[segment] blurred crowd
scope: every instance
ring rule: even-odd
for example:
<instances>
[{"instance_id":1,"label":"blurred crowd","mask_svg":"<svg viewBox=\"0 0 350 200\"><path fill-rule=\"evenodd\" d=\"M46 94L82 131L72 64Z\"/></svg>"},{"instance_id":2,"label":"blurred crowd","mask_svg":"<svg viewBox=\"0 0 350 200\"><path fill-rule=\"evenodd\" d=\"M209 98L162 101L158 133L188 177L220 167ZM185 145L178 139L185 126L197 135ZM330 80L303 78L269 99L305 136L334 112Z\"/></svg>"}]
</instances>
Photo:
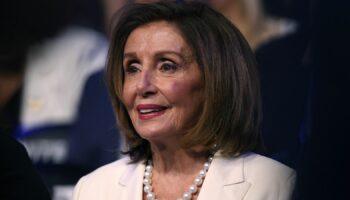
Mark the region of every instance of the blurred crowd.
<instances>
[{"instance_id":1,"label":"blurred crowd","mask_svg":"<svg viewBox=\"0 0 350 200\"><path fill-rule=\"evenodd\" d=\"M141 2L145 3L153 1L141 0L56 0L46 1L42 0L18 1L2 0L0 14L1 26L0 47L0 132L11 136L24 145L33 164L49 191L53 199L70 199L73 186L80 177L102 165L120 158L123 140L120 136L104 79L105 61L108 49L108 37L114 14L119 8L128 3ZM208 0L207 3L224 15L238 27L255 52L261 81L263 118L262 131L265 147L265 154L297 170L301 175L295 198L307 196L304 188L319 190L309 176L311 170L317 176L324 173L308 167L319 163L313 160L324 158L316 153L314 145L321 149L328 134L321 132L326 130L324 119L319 119L321 114L326 110L322 105L328 106L321 90L328 87L324 77L329 65L323 67L318 58L323 58L319 51L320 39L319 28L320 12L326 10L317 0ZM330 150L339 146L334 144L328 139ZM336 108L331 110L334 116L339 116L339 112ZM329 78L330 84L338 78ZM342 134L343 129L339 129L336 134ZM342 151L336 151L342 158ZM334 155L326 154L321 150L321 155ZM339 185L343 180L337 179Z\"/></svg>"}]
</instances>

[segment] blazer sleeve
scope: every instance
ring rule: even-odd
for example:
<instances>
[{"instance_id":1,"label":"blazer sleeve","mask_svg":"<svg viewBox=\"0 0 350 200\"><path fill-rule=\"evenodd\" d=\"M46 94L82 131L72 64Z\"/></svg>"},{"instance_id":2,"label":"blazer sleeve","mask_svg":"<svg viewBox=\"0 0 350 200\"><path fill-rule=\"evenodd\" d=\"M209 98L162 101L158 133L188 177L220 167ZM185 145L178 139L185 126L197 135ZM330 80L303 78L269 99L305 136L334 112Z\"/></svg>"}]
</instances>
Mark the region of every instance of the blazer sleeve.
<instances>
[{"instance_id":1,"label":"blazer sleeve","mask_svg":"<svg viewBox=\"0 0 350 200\"><path fill-rule=\"evenodd\" d=\"M293 170L289 176L288 175L287 180L283 181L280 187L279 198L277 199L282 200L288 200L292 199L292 196L294 191L296 179L296 172Z\"/></svg>"},{"instance_id":2,"label":"blazer sleeve","mask_svg":"<svg viewBox=\"0 0 350 200\"><path fill-rule=\"evenodd\" d=\"M74 189L73 196L73 200L78 200L82 199L80 197L80 193L84 184L85 180L85 177L82 177L78 182L75 187Z\"/></svg>"}]
</instances>

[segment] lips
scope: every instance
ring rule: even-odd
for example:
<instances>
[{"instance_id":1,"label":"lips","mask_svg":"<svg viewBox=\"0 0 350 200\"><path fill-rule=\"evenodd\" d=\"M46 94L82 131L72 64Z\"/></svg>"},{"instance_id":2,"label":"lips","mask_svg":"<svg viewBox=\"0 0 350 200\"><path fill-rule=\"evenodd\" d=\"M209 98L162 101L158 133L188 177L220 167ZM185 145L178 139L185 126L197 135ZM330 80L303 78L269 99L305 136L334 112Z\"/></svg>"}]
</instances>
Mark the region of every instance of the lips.
<instances>
[{"instance_id":1,"label":"lips","mask_svg":"<svg viewBox=\"0 0 350 200\"><path fill-rule=\"evenodd\" d=\"M164 114L167 107L155 104L138 104L136 108L138 112L139 119L143 120L147 120L152 119L161 115Z\"/></svg>"}]
</instances>

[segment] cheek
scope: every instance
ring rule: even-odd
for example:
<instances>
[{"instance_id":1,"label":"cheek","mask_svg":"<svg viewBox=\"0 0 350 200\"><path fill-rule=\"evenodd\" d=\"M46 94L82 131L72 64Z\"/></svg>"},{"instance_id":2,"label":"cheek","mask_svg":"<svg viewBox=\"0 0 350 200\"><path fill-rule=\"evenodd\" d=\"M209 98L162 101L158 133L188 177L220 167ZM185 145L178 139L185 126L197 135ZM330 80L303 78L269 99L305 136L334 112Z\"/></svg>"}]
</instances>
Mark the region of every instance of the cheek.
<instances>
[{"instance_id":1,"label":"cheek","mask_svg":"<svg viewBox=\"0 0 350 200\"><path fill-rule=\"evenodd\" d=\"M122 96L122 100L124 104L127 108L130 108L133 104L133 94L132 87L128 86L129 85L124 85L123 87Z\"/></svg>"},{"instance_id":2,"label":"cheek","mask_svg":"<svg viewBox=\"0 0 350 200\"><path fill-rule=\"evenodd\" d=\"M192 82L185 84L182 82L178 82L172 84L169 88L169 95L171 95L173 103L171 102L176 109L175 109L173 122L176 127L184 127L188 128L193 126L197 121L201 111L201 107L203 102L203 88L198 84L192 84Z\"/></svg>"},{"instance_id":3,"label":"cheek","mask_svg":"<svg viewBox=\"0 0 350 200\"><path fill-rule=\"evenodd\" d=\"M187 105L191 106L193 103L200 102L202 98L202 91L203 89L200 84L194 81L183 80L183 81L174 82L168 85L167 86L168 97L170 97L168 100L172 103L176 104L180 104Z\"/></svg>"}]
</instances>

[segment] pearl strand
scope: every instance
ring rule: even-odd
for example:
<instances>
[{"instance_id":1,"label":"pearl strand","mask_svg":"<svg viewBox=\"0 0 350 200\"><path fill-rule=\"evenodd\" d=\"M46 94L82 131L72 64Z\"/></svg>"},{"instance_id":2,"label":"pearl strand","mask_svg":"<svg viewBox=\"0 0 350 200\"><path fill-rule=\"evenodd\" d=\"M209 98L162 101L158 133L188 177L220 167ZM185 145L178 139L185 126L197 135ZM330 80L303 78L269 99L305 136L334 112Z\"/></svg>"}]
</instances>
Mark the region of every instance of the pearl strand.
<instances>
[{"instance_id":1,"label":"pearl strand","mask_svg":"<svg viewBox=\"0 0 350 200\"><path fill-rule=\"evenodd\" d=\"M191 200L193 195L199 192L199 187L202 185L213 158L212 154L204 164L202 169L199 172L197 176L194 181L194 185L193 183L186 192L177 200ZM155 193L153 192L152 183L152 175L153 165L151 160L148 160L145 170L144 175L143 186L144 184L144 191L146 194L146 199L149 200L157 200L156 197Z\"/></svg>"}]
</instances>

